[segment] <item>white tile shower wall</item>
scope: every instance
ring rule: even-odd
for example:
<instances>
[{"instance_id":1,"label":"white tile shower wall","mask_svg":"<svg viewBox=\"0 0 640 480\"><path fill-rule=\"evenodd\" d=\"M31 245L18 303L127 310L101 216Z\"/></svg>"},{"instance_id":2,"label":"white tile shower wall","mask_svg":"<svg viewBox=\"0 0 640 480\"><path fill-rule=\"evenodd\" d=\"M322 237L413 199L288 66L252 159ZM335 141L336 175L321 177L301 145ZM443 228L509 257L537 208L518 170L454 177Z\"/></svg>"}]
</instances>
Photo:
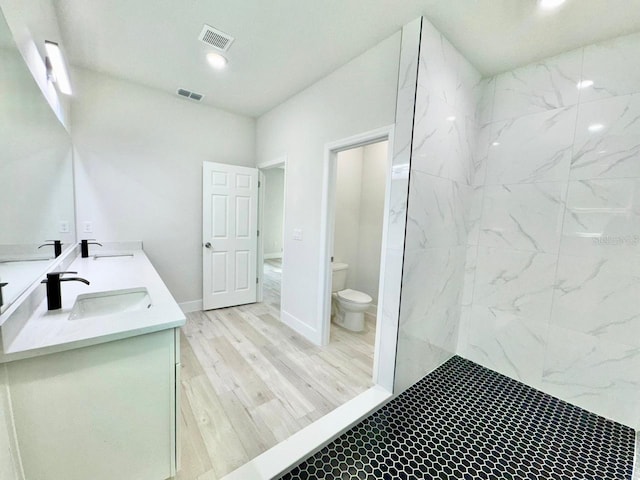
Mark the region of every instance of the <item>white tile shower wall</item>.
<instances>
[{"instance_id":1,"label":"white tile shower wall","mask_svg":"<svg viewBox=\"0 0 640 480\"><path fill-rule=\"evenodd\" d=\"M376 358L396 358L395 364L389 369L389 363L381 362L378 366L378 378L384 380L383 387L394 391L409 378L412 361L411 353L406 345L400 348L399 322L404 254L405 248L405 235L407 211L407 200L409 185L409 171L418 62L421 23L421 19L416 19L403 27L399 65L398 88L392 158L392 168L389 198L389 213L385 254L385 284L382 293L382 319L380 332L376 334L380 347ZM380 338L395 338L396 342L382 342Z\"/></svg>"},{"instance_id":2,"label":"white tile shower wall","mask_svg":"<svg viewBox=\"0 0 640 480\"><path fill-rule=\"evenodd\" d=\"M473 186L473 176L478 160L474 156L476 124L476 109L482 90L481 76L475 69L426 19L422 19L417 85L410 100L415 101L411 150L409 192L396 366L395 391L399 392L411 385L455 354L460 320L469 230L477 231L479 211L472 201L476 192Z\"/></svg>"},{"instance_id":3,"label":"white tile shower wall","mask_svg":"<svg viewBox=\"0 0 640 480\"><path fill-rule=\"evenodd\" d=\"M634 59L640 57L640 33L566 53L483 81L476 122L478 126L475 158L473 207L482 213L468 215L468 244L458 354L570 402L633 427L640 428L640 202L640 69ZM591 87L578 88L581 79L594 81Z\"/></svg>"}]
</instances>

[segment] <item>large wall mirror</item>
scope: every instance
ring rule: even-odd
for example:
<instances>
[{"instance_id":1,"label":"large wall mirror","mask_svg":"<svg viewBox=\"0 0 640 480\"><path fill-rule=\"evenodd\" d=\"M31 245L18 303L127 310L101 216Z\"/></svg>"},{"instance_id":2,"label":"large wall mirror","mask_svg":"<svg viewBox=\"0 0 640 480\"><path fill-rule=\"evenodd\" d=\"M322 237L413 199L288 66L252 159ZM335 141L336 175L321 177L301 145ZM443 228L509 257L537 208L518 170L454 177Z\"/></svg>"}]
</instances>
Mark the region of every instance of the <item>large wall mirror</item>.
<instances>
[{"instance_id":1,"label":"large wall mirror","mask_svg":"<svg viewBox=\"0 0 640 480\"><path fill-rule=\"evenodd\" d=\"M72 247L75 241L75 225L72 147L69 135L52 110L32 76L15 44L5 19L0 10L0 237L0 283L3 284L1 313L35 281L39 279L56 257L52 239L61 241L63 250Z\"/></svg>"}]
</instances>

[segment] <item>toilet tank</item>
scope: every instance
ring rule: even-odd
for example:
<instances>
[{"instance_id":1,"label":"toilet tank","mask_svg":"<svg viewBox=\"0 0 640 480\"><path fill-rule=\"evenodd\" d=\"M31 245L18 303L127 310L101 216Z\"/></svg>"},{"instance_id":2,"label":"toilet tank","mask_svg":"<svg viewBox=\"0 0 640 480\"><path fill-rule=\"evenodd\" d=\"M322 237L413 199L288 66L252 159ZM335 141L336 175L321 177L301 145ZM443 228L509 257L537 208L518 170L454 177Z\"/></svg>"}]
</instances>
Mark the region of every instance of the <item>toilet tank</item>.
<instances>
[{"instance_id":1,"label":"toilet tank","mask_svg":"<svg viewBox=\"0 0 640 480\"><path fill-rule=\"evenodd\" d=\"M336 263L332 263L332 292L336 292L341 291L346 289L346 285L348 269L348 264L344 263Z\"/></svg>"}]
</instances>

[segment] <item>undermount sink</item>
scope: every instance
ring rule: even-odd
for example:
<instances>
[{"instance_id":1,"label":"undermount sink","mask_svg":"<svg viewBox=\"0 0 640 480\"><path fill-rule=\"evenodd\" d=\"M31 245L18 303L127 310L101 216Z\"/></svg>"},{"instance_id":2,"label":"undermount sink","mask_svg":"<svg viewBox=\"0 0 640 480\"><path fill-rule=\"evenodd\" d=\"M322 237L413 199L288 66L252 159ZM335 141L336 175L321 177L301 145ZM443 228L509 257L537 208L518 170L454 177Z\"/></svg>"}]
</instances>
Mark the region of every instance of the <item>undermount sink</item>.
<instances>
[{"instance_id":1,"label":"undermount sink","mask_svg":"<svg viewBox=\"0 0 640 480\"><path fill-rule=\"evenodd\" d=\"M69 320L77 320L86 318L102 316L147 309L151 307L151 299L146 288L137 288L82 294L78 296L70 314Z\"/></svg>"}]
</instances>

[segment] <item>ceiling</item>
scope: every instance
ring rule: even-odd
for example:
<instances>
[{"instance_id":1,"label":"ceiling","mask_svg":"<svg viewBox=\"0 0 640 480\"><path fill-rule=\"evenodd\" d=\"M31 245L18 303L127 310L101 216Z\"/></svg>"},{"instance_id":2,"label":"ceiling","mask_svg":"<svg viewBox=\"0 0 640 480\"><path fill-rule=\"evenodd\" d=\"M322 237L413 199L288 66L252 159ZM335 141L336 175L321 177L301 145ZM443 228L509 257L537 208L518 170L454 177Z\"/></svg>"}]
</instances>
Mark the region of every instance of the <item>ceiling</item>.
<instances>
[{"instance_id":1,"label":"ceiling","mask_svg":"<svg viewBox=\"0 0 640 480\"><path fill-rule=\"evenodd\" d=\"M172 93L182 87L205 95L204 104L256 118L391 35L419 15L425 15L485 75L491 75L584 45L640 30L640 0L568 0L557 12L542 14L537 8L535 0L181 0L53 0L70 63ZM204 58L209 48L197 39L204 22L237 38L227 53L230 65L223 71L213 71Z\"/></svg>"}]
</instances>

